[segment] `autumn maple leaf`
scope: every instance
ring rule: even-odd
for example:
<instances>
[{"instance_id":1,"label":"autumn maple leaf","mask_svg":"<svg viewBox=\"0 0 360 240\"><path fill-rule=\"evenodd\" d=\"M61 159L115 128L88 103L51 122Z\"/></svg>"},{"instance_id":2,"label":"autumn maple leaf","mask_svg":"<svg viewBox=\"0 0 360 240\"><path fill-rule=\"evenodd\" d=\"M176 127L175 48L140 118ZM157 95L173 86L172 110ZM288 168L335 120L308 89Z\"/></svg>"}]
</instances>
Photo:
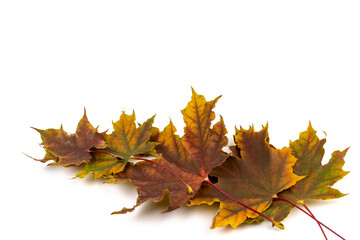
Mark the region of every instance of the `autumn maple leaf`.
<instances>
[{"instance_id":1,"label":"autumn maple leaf","mask_svg":"<svg viewBox=\"0 0 360 240\"><path fill-rule=\"evenodd\" d=\"M192 89L192 98L185 109L182 112L186 126L184 130L184 134L181 138L175 134L176 129L171 121L167 127L163 130L158 138L159 145L156 147L156 151L161 154L161 157L150 161L142 161L135 164L131 164L126 167L124 171L116 175L116 180L120 182L129 181L137 188L138 194L137 204L131 209L124 209L118 213L124 213L132 210L137 206L150 199L156 202L161 201L165 192L168 192L170 205L166 211L171 211L183 205L189 201L199 189L202 182L208 180L208 175L213 168L224 162L228 155L220 150L226 145L228 140L225 135L227 132L222 117L220 117L220 121L211 128L211 123L215 117L213 110L219 97L214 100L207 102L203 96L198 94Z\"/></svg>"},{"instance_id":2,"label":"autumn maple leaf","mask_svg":"<svg viewBox=\"0 0 360 240\"><path fill-rule=\"evenodd\" d=\"M227 226L235 227L244 222L252 223L267 220L280 229L284 229L281 222L290 212L294 206L316 221L327 240L323 226L343 240L344 238L318 220L307 207L304 202L310 199L333 199L346 195L331 186L344 177L348 172L342 170L347 149L334 152L329 162L323 165L321 163L324 153L325 138L320 141L310 123L307 131L300 133L300 139L290 143L290 148L277 149L269 143L268 129L267 125L257 133L252 125L249 130L237 129L234 138L236 146L229 146L232 156L222 150L227 144L226 130L223 118L212 126L212 122L215 118L214 108L220 96L211 101L206 101L203 95L198 95L192 88L192 99L182 111L185 124L183 137L176 135L176 129L171 120L162 132L152 126L155 115L141 124L136 124L134 111L130 116L122 112L119 120L113 124L114 131L110 134L101 133L89 123L85 112L74 134L68 134L63 128L42 130L35 128L41 135L42 145L46 153L43 159L37 160L44 162L54 159L56 165L67 166L71 165L84 166L78 177L84 177L89 174L93 174L95 178L106 177L108 182L118 183L130 181L137 188L138 196L135 206L114 213L127 213L148 200L159 202L168 194L169 206L165 212L171 211L185 205L192 205L220 203L219 210L213 221L212 228Z\"/></svg>"},{"instance_id":3,"label":"autumn maple leaf","mask_svg":"<svg viewBox=\"0 0 360 240\"><path fill-rule=\"evenodd\" d=\"M323 157L325 151L323 147L327 139L319 139L316 134L310 123L307 130L301 133L298 140L289 143L292 153L298 160L293 168L295 174L307 176L304 179L298 182L292 187L277 196L295 203L306 206L304 202L308 200L324 200L338 198L347 195L342 193L338 190L332 187L332 186L350 172L346 171L343 171L342 168L345 162L344 160L347 150L333 152L330 161L324 165L321 164ZM275 220L280 221L287 217L291 210L294 206L280 199L274 201L272 205L264 212L265 215L273 217ZM249 222L254 221L250 219Z\"/></svg>"},{"instance_id":4,"label":"autumn maple leaf","mask_svg":"<svg viewBox=\"0 0 360 240\"><path fill-rule=\"evenodd\" d=\"M62 124L60 129L48 129L44 130L33 128L40 133L42 141L41 144L46 151L45 158L38 160L44 162L51 160L55 160L55 164L63 166L74 165L79 165L83 163L89 163L91 155L90 156L89 150L92 148L99 148L97 149L105 148L106 146L102 133L98 133L97 129L92 126L88 120L86 114L85 110L82 118L79 122L75 134L69 134L63 130Z\"/></svg>"},{"instance_id":5,"label":"autumn maple leaf","mask_svg":"<svg viewBox=\"0 0 360 240\"><path fill-rule=\"evenodd\" d=\"M241 159L235 156L231 157L224 163L211 172L211 176L215 177L219 180L215 185L224 192L260 213L268 208L276 195L283 190L292 186L303 177L294 174L292 168L297 159L291 155L290 149L286 148L279 150L271 147L268 141L268 128L267 126L257 133L252 126L249 130L239 129L235 137ZM212 228L229 225L235 227L244 222L247 217L254 217L259 215L255 212L238 204L208 184L206 183L189 205L198 205L203 203L212 204L215 202L220 202L220 208L213 222Z\"/></svg>"},{"instance_id":6,"label":"autumn maple leaf","mask_svg":"<svg viewBox=\"0 0 360 240\"><path fill-rule=\"evenodd\" d=\"M90 163L87 164L76 176L82 178L91 173L93 173L95 178L106 177L112 174L115 174L121 172L131 157L135 155L148 153L152 151L157 144L156 142L150 142L150 137L157 132L152 126L155 116L150 118L142 124L137 127L135 121L136 120L134 110L131 115L127 115L124 111L121 115L119 120L113 124L114 131L109 135L103 135L107 144L107 148L103 150L93 152L93 156Z\"/></svg>"}]
</instances>

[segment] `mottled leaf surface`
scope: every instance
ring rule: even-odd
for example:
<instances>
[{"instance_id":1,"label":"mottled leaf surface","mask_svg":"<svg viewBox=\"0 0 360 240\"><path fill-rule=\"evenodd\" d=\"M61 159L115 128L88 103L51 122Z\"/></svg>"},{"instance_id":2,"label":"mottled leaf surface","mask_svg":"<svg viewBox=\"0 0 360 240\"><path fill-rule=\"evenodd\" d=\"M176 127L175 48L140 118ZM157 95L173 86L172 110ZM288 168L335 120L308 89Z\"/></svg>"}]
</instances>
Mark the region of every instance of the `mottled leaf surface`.
<instances>
[{"instance_id":1,"label":"mottled leaf surface","mask_svg":"<svg viewBox=\"0 0 360 240\"><path fill-rule=\"evenodd\" d=\"M106 153L98 152L94 152L93 154L92 152L92 157L89 163L85 165L81 172L76 174L76 177L78 177L82 178L92 173L93 174L95 179L102 177L106 177L110 175L115 174L122 171L126 165L127 161L122 160L112 156Z\"/></svg>"},{"instance_id":2,"label":"mottled leaf surface","mask_svg":"<svg viewBox=\"0 0 360 240\"><path fill-rule=\"evenodd\" d=\"M336 182L344 177L349 172L341 170L345 162L344 160L347 150L333 152L329 162L323 165L321 164L324 154L324 145L326 141L325 139L319 139L316 134L316 132L309 123L308 129L300 134L299 139L293 142L290 142L290 146L292 153L298 160L294 166L294 173L306 176L305 178L298 182L291 188L279 194L279 197L287 199L295 203L301 203L307 200L324 200L338 198L346 196L338 190L332 187ZM290 212L293 206L283 201L275 200L274 204L264 213L279 221L283 220Z\"/></svg>"},{"instance_id":3,"label":"mottled leaf surface","mask_svg":"<svg viewBox=\"0 0 360 240\"><path fill-rule=\"evenodd\" d=\"M218 183L215 185L234 198L259 212L262 212L269 207L274 197L281 191L290 187L303 178L293 173L292 168L296 161L295 157L291 155L290 149L286 148L279 150L272 148L268 141L267 126L257 133L252 126L249 130L240 129L235 136L236 143L240 151L242 158L235 157L231 157L223 164L213 170L210 175L218 178ZM247 217L255 217L258 215L250 210L241 206L212 188L208 185L204 185L204 187L199 193L191 202L192 206L204 203L211 204L216 201L220 203L220 209L214 219L212 228L221 227L228 225L235 227L244 222Z\"/></svg>"},{"instance_id":4,"label":"mottled leaf surface","mask_svg":"<svg viewBox=\"0 0 360 240\"><path fill-rule=\"evenodd\" d=\"M213 110L219 97L212 101L207 102L203 96L198 94L193 90L192 98L185 109L182 112L186 126L184 130L184 134L181 138L175 134L176 130L172 122L162 131L158 139L159 144L155 149L162 156L150 162L143 161L132 165L128 165L125 170L117 175L117 181L131 181L138 191L138 195L137 206L149 199L158 202L163 198L164 192L168 192L170 205L167 211L173 210L183 205L192 198L208 175L211 170L225 161L228 155L220 150L227 144L226 129L222 118L211 128L211 123L215 117ZM133 210L131 209L125 209L121 213Z\"/></svg>"},{"instance_id":5,"label":"mottled leaf surface","mask_svg":"<svg viewBox=\"0 0 360 240\"><path fill-rule=\"evenodd\" d=\"M114 131L109 135L108 134L105 138L108 146L106 150L109 152L122 159L127 160L131 157L136 154L144 153L148 152L153 149L157 144L153 142L148 142L152 134L153 130L152 126L155 116L150 118L142 124L137 127L135 121L135 114L134 112L130 115L122 113L119 120L113 124Z\"/></svg>"},{"instance_id":6,"label":"mottled leaf surface","mask_svg":"<svg viewBox=\"0 0 360 240\"><path fill-rule=\"evenodd\" d=\"M76 176L81 178L93 172L95 178L98 178L121 172L130 158L135 155L152 153L157 143L149 141L152 134L156 135L157 131L152 126L155 116L150 118L142 124L140 124L137 128L135 120L136 120L134 111L131 115L127 115L124 111L121 115L119 120L113 124L114 131L109 135L104 135L108 147L103 151L106 152L111 153L111 155L102 153L94 153L90 162Z\"/></svg>"},{"instance_id":7,"label":"mottled leaf surface","mask_svg":"<svg viewBox=\"0 0 360 240\"><path fill-rule=\"evenodd\" d=\"M172 121L161 131L153 125L155 115L141 124L136 122L135 113L128 115L123 112L118 121L113 122L113 131L100 133L89 122L85 112L74 134L68 134L63 128L42 130L34 128L40 133L45 154L44 159L34 159L43 162L54 161L51 165L65 166L74 165L84 167L76 176L82 178L90 174L97 178L103 177L107 179L106 183L114 183L131 182L138 192L138 197L135 206L123 209L117 213L124 213L132 211L138 206L149 200L160 203L164 198L169 200L169 207L163 212L168 212L185 205L194 205L219 203L219 209L213 221L212 228L227 226L236 227L244 222L252 223L266 220L283 230L281 222L290 212L293 207L290 203L297 207L296 203L303 204L304 212L317 221L326 238L323 227L343 239L342 237L314 217L303 202L313 199L333 199L346 195L331 186L348 173L342 169L347 150L334 152L328 162L323 165L325 139L320 140L310 123L307 131L300 133L299 139L290 143L290 147L278 149L271 145L268 134L268 126L257 132L252 126L247 130L241 128L236 130L234 137L235 146L229 146L231 154L225 153L228 141L226 128L222 117L214 124L215 114L213 110L220 96L209 102L193 90L191 100L181 112L185 123L184 133L182 137L176 134L177 130Z\"/></svg>"},{"instance_id":8,"label":"mottled leaf surface","mask_svg":"<svg viewBox=\"0 0 360 240\"><path fill-rule=\"evenodd\" d=\"M103 134L99 133L89 122L85 111L84 116L79 122L75 134L69 134L63 130L62 126L58 129L52 129L42 130L35 128L41 135L42 142L41 144L46 151L46 155L41 161L45 162L49 160L53 160L56 161L56 164L64 166L73 165L78 165L89 162L91 156L89 152L90 148L105 148L106 146L105 142L103 138Z\"/></svg>"}]
</instances>

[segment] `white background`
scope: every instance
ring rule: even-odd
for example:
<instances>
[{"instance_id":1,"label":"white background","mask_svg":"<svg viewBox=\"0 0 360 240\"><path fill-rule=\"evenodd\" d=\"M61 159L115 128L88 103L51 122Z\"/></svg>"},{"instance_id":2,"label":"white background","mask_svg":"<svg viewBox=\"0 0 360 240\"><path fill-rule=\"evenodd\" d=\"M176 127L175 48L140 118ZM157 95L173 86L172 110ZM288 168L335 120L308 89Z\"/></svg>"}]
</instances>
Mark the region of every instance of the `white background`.
<instances>
[{"instance_id":1,"label":"white background","mask_svg":"<svg viewBox=\"0 0 360 240\"><path fill-rule=\"evenodd\" d=\"M181 135L184 126L180 110L185 107L191 96L190 86L209 100L222 95L215 109L216 115L223 115L231 140L235 125L247 127L252 123L258 130L268 122L271 143L279 148L298 138L299 132L305 131L310 120L321 138L327 134L324 162L329 159L332 151L349 148L344 169L352 172L334 186L349 195L341 199L309 204L318 218L348 239L360 239L357 227L360 177L359 107L360 25L360 1L275 1L156 1L152 0L142 1L0 1L0 37L1 175L0 215L2 220L0 235L1 239L185 239L323 239L316 223L295 209L284 222L286 230L273 229L268 221L258 225L244 225L237 228L209 229L217 208L206 206L183 208L167 214L159 214L167 205L146 203L131 214L110 216L111 212L134 204L137 192L128 185L113 185L95 181L91 177L71 180L79 169L48 166L25 157L22 152L41 159L45 151L38 145L41 141L39 134L28 127L32 126L42 129L63 127L72 134L86 107L89 121L101 131L112 129L111 122L116 121L123 110L129 113L134 109L140 123L157 113L154 125L161 129L172 119ZM339 238L327 231L329 240Z\"/></svg>"}]
</instances>

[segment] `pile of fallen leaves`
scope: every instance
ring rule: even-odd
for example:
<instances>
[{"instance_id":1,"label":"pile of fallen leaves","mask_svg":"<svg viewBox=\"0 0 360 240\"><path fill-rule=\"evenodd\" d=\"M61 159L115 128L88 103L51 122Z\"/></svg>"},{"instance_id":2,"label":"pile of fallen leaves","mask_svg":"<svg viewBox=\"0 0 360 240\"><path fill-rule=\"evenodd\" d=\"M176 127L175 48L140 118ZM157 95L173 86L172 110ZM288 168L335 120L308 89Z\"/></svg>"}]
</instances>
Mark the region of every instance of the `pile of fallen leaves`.
<instances>
[{"instance_id":1,"label":"pile of fallen leaves","mask_svg":"<svg viewBox=\"0 0 360 240\"><path fill-rule=\"evenodd\" d=\"M220 203L218 211L213 221L212 228L221 227L228 225L235 227L245 222L256 223L266 219L279 228L284 229L281 221L287 217L293 207L298 208L317 222L325 237L324 227L343 239L343 238L317 219L304 203L311 199L332 199L344 196L339 190L330 187L336 182L344 177L348 172L342 170L347 149L343 151L335 151L327 164L322 165L325 139L320 140L310 123L307 130L301 133L298 140L291 142L289 146L278 149L269 143L268 126L257 132L253 127L236 129L234 137L235 146L229 146L232 152L228 153L223 150L228 144L227 133L222 116L218 122L212 125L215 115L213 109L220 96L210 102L193 90L191 100L183 111L185 125L183 137L176 135L176 129L171 121L161 132L153 126L154 116L141 124L136 124L134 111L130 116L122 112L119 120L113 124L113 132L109 134L105 132L101 133L89 123L85 112L77 127L76 134L68 134L63 128L42 130L34 128L41 134L42 145L46 152L46 156L38 161L46 162L53 159L52 165L67 166L71 165L82 166L82 171L75 176L82 178L92 173L95 178L105 178L108 183L121 183L130 181L137 190L138 198L134 208L124 208L116 213L125 213L131 211L148 200L159 202L168 194L169 206L165 213L183 206Z\"/></svg>"}]
</instances>

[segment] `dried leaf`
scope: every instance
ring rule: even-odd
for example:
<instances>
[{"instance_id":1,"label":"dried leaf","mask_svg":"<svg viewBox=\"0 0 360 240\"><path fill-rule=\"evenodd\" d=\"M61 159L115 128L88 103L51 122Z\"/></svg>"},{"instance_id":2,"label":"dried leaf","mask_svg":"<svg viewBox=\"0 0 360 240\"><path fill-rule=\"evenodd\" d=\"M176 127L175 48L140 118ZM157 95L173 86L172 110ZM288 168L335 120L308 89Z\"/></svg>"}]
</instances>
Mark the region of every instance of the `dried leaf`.
<instances>
[{"instance_id":1,"label":"dried leaf","mask_svg":"<svg viewBox=\"0 0 360 240\"><path fill-rule=\"evenodd\" d=\"M103 151L111 154L95 153L90 163L88 163L76 177L80 177L82 178L91 173L93 173L95 178L106 177L112 174L118 173L122 171L130 158L135 155L147 153L147 154L152 152L157 143L148 141L152 134L156 134L156 128L154 131L152 126L155 116L150 118L138 127L136 127L135 119L135 115L134 111L131 115L127 115L123 112L121 115L119 120L113 124L114 131L109 135L104 136L108 147Z\"/></svg>"},{"instance_id":2,"label":"dried leaf","mask_svg":"<svg viewBox=\"0 0 360 240\"><path fill-rule=\"evenodd\" d=\"M110 175L115 174L122 171L124 168L127 162L119 159L110 155L106 153L98 152L94 152L90 161L90 163L86 164L79 174L78 172L75 177L78 177L83 178L89 174L93 173L95 179L102 177L107 177Z\"/></svg>"},{"instance_id":3,"label":"dried leaf","mask_svg":"<svg viewBox=\"0 0 360 240\"><path fill-rule=\"evenodd\" d=\"M91 157L89 151L92 148L105 148L106 146L104 139L102 134L97 131L89 122L85 111L84 116L79 122L77 128L76 133L70 135L64 131L62 126L58 129L52 129L42 130L35 128L41 135L42 142L41 144L46 151L46 155L41 161L45 162L49 160L54 160L57 165L67 166L70 165L78 165L89 162Z\"/></svg>"},{"instance_id":4,"label":"dried leaf","mask_svg":"<svg viewBox=\"0 0 360 240\"><path fill-rule=\"evenodd\" d=\"M212 127L212 121L216 118L213 109L220 96L211 101L206 101L203 95L198 95L192 88L192 99L182 111L185 124L184 134L181 138L176 133L176 129L172 122L161 131L152 126L155 115L142 124L135 123L135 112L128 116L123 112L117 122L113 123L114 130L111 134L101 133L89 123L85 112L77 127L76 133L70 135L61 128L42 130L34 128L41 134L42 144L46 152L44 158L37 161L46 162L53 159L55 166L83 165L83 170L75 176L83 178L92 172L95 178L105 177L108 183L119 183L129 181L137 188L138 196L136 205L131 208L124 208L117 213L131 212L138 206L148 200L159 202L167 195L169 200L169 206L165 212L171 211L187 204L192 205L220 203L219 210L213 221L212 228L227 226L235 227L245 221L249 223L260 222L264 218L283 230L283 226L280 222L288 215L293 207L297 207L317 222L326 237L323 226L342 239L345 239L314 217L303 201L311 199L333 199L346 195L331 186L344 177L348 172L342 170L347 150L334 152L329 162L324 165L321 163L324 153L325 138L320 141L310 123L307 131L300 133L300 139L290 143L290 148L277 149L269 143L268 126L257 132L251 126L249 130L237 129L234 138L236 146L229 146L232 156L223 151L228 141L226 135L227 131L222 116ZM296 203L302 204L306 211L296 205ZM156 157L156 159L143 158L145 157Z\"/></svg>"},{"instance_id":5,"label":"dried leaf","mask_svg":"<svg viewBox=\"0 0 360 240\"><path fill-rule=\"evenodd\" d=\"M338 190L331 187L334 184L348 174L348 172L341 170L345 162L344 160L347 150L333 152L330 161L324 165L321 164L324 153L324 149L323 147L326 141L325 139L319 139L316 134L316 132L309 123L308 129L304 132L300 133L299 139L293 142L290 142L290 146L292 153L298 160L294 166L294 173L301 175L307 175L304 179L298 182L291 188L279 194L279 197L289 200L295 203L302 203L307 200L315 200L319 199L324 200L338 198L347 195L342 193ZM275 200L274 203L264 214L270 216L279 221L283 220L290 212L293 206L283 201Z\"/></svg>"},{"instance_id":6,"label":"dried leaf","mask_svg":"<svg viewBox=\"0 0 360 240\"><path fill-rule=\"evenodd\" d=\"M291 155L289 148L284 148L280 150L272 148L267 140L268 136L267 125L259 132L255 132L253 126L248 130L240 129L235 137L242 158L231 157L223 164L213 170L210 175L218 178L218 182L216 186L239 201L261 213L269 207L274 197L281 191L290 187L303 178L294 174L292 168L297 159ZM214 219L212 228L221 227L228 225L235 227L244 222L247 217L257 217L256 213L246 208L241 206L206 184L196 197L191 201L191 205L198 205L204 203L211 204L214 202L220 202L220 209Z\"/></svg>"},{"instance_id":7,"label":"dried leaf","mask_svg":"<svg viewBox=\"0 0 360 240\"><path fill-rule=\"evenodd\" d=\"M153 130L152 126L155 116L150 118L138 127L136 127L135 119L135 115L134 111L131 115L127 115L123 112L118 121L113 124L114 131L109 135L108 134L105 138L108 146L106 150L111 153L120 158L126 161L130 159L134 155L148 152L152 150L157 144L153 142L149 142L150 137L152 134Z\"/></svg>"},{"instance_id":8,"label":"dried leaf","mask_svg":"<svg viewBox=\"0 0 360 240\"><path fill-rule=\"evenodd\" d=\"M130 180L138 191L138 199L135 207L150 199L156 202L160 201L167 190L169 194L170 205L167 211L173 210L185 204L196 192L200 187L201 183L207 178L209 172L215 167L224 162L228 155L220 150L227 144L226 129L222 118L211 129L211 123L215 116L213 109L219 97L212 101L207 102L203 96L198 94L193 90L192 100L188 104L186 108L182 111L186 125L182 139L176 133L176 129L171 122L162 132L159 137L159 144L156 148L157 152L161 153L162 157L154 160L151 162L145 161L127 166L124 172L120 173L116 176L119 181L125 181ZM133 210L134 209L123 209L122 213Z\"/></svg>"}]
</instances>

